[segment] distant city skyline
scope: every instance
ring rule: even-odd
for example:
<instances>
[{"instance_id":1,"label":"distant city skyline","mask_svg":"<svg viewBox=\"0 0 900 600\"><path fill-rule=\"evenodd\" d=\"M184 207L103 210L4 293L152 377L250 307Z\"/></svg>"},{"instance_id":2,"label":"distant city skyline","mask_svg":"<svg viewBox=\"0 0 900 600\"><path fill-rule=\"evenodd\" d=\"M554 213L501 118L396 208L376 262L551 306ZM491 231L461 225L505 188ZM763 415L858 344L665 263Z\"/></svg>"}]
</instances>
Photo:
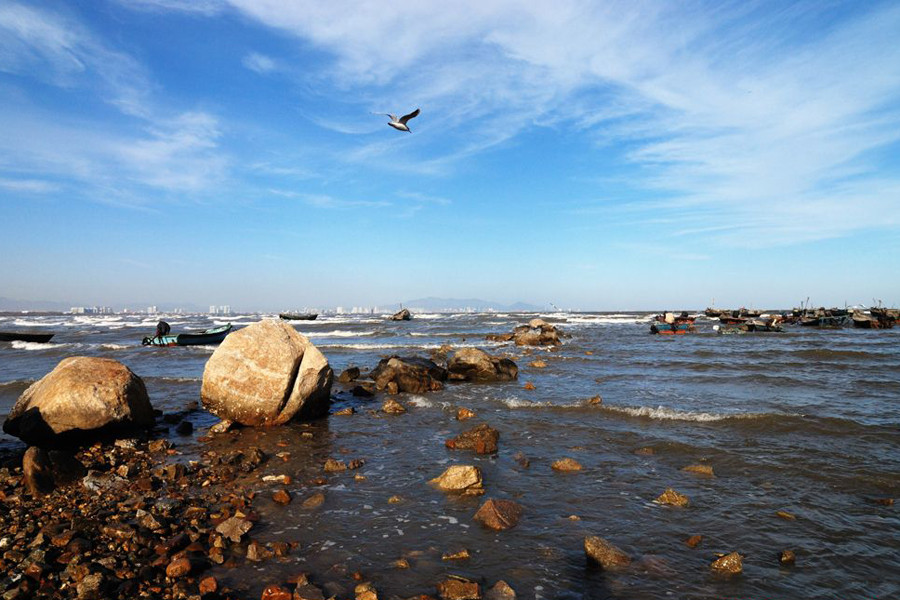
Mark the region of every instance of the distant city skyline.
<instances>
[{"instance_id":1,"label":"distant city skyline","mask_svg":"<svg viewBox=\"0 0 900 600\"><path fill-rule=\"evenodd\" d=\"M357 4L352 19L340 3L237 0L101 0L81 2L5 0L0 7L0 297L73 306L223 306L274 311L299 306L390 306L411 297L479 298L590 310L650 310L708 305L790 307L809 297L818 305L900 303L900 10L897 2L779 3L608 2L491 2ZM392 130L377 112L403 114L419 107L410 134Z\"/></svg>"}]
</instances>

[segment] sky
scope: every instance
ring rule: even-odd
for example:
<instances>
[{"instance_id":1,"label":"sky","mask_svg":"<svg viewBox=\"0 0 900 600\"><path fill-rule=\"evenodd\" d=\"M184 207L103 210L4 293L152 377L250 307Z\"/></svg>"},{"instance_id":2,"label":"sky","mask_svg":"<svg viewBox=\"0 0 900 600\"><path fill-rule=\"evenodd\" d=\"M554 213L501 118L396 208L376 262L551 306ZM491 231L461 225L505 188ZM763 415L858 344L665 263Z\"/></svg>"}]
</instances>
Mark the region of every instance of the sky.
<instances>
[{"instance_id":1,"label":"sky","mask_svg":"<svg viewBox=\"0 0 900 600\"><path fill-rule=\"evenodd\" d=\"M900 4L893 2L527 2L493 1L356 3L274 0L96 0L78 3L2 0L0 12L0 297L89 305L226 304L242 310L275 310L301 306L384 305L426 296L484 299L596 310L722 306L791 307L810 296L814 305L900 303ZM404 114L420 108L408 134L391 129L383 113Z\"/></svg>"}]
</instances>

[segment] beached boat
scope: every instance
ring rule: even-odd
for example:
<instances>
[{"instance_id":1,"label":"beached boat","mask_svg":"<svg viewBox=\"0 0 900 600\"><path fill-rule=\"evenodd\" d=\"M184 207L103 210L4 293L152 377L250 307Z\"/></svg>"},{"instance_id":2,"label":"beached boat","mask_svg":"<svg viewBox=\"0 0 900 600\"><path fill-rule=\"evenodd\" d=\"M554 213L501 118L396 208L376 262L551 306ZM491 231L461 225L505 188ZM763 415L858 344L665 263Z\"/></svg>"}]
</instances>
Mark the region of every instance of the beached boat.
<instances>
[{"instance_id":1,"label":"beached boat","mask_svg":"<svg viewBox=\"0 0 900 600\"><path fill-rule=\"evenodd\" d=\"M889 321L892 323L896 323L900 318L900 309L883 308L883 307L871 307L869 310L872 316L880 320Z\"/></svg>"},{"instance_id":2,"label":"beached boat","mask_svg":"<svg viewBox=\"0 0 900 600\"><path fill-rule=\"evenodd\" d=\"M55 335L51 333L34 333L12 332L0 332L0 341L5 341L9 342L14 341L19 341L39 343L47 343Z\"/></svg>"},{"instance_id":3,"label":"beached boat","mask_svg":"<svg viewBox=\"0 0 900 600\"><path fill-rule=\"evenodd\" d=\"M710 307L707 307L704 313L707 317L718 317L724 314L730 313L730 311L726 309L718 309Z\"/></svg>"},{"instance_id":4,"label":"beached boat","mask_svg":"<svg viewBox=\"0 0 900 600\"><path fill-rule=\"evenodd\" d=\"M316 320L318 314L316 313L299 314L293 313L280 313L279 317L284 320L302 320L307 321Z\"/></svg>"},{"instance_id":5,"label":"beached boat","mask_svg":"<svg viewBox=\"0 0 900 600\"><path fill-rule=\"evenodd\" d=\"M824 328L839 328L844 326L847 322L848 316L837 316L826 314L822 315L814 315L801 318L800 323L801 326L810 326Z\"/></svg>"},{"instance_id":6,"label":"beached boat","mask_svg":"<svg viewBox=\"0 0 900 600\"><path fill-rule=\"evenodd\" d=\"M689 316L684 312L677 316L673 313L666 313L656 316L651 324L650 329L650 334L673 335L681 335L695 332L694 322L696 318Z\"/></svg>"},{"instance_id":7,"label":"beached boat","mask_svg":"<svg viewBox=\"0 0 900 600\"><path fill-rule=\"evenodd\" d=\"M893 319L873 315L869 315L859 312L855 312L852 316L852 323L855 328L874 329L886 329L891 328L895 325Z\"/></svg>"},{"instance_id":8,"label":"beached boat","mask_svg":"<svg viewBox=\"0 0 900 600\"><path fill-rule=\"evenodd\" d=\"M774 319L761 320L755 319L748 319L743 322L734 324L724 324L720 326L714 326L714 330L718 333L722 334L737 333L761 333L784 332L779 323Z\"/></svg>"},{"instance_id":9,"label":"beached boat","mask_svg":"<svg viewBox=\"0 0 900 600\"><path fill-rule=\"evenodd\" d=\"M142 345L163 346L175 346L206 345L217 344L223 341L233 328L230 323L220 327L195 333L185 333L143 338Z\"/></svg>"},{"instance_id":10,"label":"beached boat","mask_svg":"<svg viewBox=\"0 0 900 600\"><path fill-rule=\"evenodd\" d=\"M745 323L749 320L743 317L731 315L732 314L721 314L718 318L722 324L727 325L740 325Z\"/></svg>"}]
</instances>

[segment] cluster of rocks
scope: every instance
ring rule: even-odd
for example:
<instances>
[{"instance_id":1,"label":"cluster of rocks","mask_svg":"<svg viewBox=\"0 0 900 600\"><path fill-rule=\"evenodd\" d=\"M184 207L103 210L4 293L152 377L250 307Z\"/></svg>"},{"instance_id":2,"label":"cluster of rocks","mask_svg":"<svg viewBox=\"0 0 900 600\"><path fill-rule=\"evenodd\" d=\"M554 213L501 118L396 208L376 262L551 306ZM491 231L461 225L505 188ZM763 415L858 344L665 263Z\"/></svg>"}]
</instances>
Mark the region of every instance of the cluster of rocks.
<instances>
[{"instance_id":1,"label":"cluster of rocks","mask_svg":"<svg viewBox=\"0 0 900 600\"><path fill-rule=\"evenodd\" d=\"M396 321L407 321L411 320L411 314L409 310L404 308L399 311L391 316L389 320Z\"/></svg>"},{"instance_id":2,"label":"cluster of rocks","mask_svg":"<svg viewBox=\"0 0 900 600\"><path fill-rule=\"evenodd\" d=\"M536 318L531 320L528 324L515 327L512 333L508 334L490 334L485 338L490 341L513 342L518 346L556 346L560 344L560 333L557 328L541 319Z\"/></svg>"}]
</instances>

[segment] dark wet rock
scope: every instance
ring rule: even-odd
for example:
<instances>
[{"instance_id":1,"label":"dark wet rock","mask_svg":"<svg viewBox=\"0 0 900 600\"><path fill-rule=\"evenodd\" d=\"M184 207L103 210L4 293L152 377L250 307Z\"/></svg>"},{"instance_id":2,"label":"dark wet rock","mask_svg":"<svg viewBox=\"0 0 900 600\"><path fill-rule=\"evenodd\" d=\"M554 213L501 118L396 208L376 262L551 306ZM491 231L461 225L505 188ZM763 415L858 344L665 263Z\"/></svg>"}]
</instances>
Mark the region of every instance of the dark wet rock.
<instances>
[{"instance_id":1,"label":"dark wet rock","mask_svg":"<svg viewBox=\"0 0 900 600\"><path fill-rule=\"evenodd\" d=\"M372 584L368 582L364 582L355 587L354 592L356 600L378 600L377 592Z\"/></svg>"},{"instance_id":2,"label":"dark wet rock","mask_svg":"<svg viewBox=\"0 0 900 600\"><path fill-rule=\"evenodd\" d=\"M204 407L221 418L252 426L283 424L293 418L310 418L324 416L328 412L333 373L326 358L311 342L292 327L280 321L264 320L234 332L227 336L209 359L204 370L201 397Z\"/></svg>"},{"instance_id":3,"label":"dark wet rock","mask_svg":"<svg viewBox=\"0 0 900 600\"><path fill-rule=\"evenodd\" d=\"M388 414L402 414L407 412L406 408L401 404L395 400L389 398L383 403L381 411Z\"/></svg>"},{"instance_id":4,"label":"dark wet rock","mask_svg":"<svg viewBox=\"0 0 900 600\"><path fill-rule=\"evenodd\" d=\"M530 467L530 460L523 452L519 451L514 454L513 459L515 460L519 467L524 469Z\"/></svg>"},{"instance_id":5,"label":"dark wet rock","mask_svg":"<svg viewBox=\"0 0 900 600\"><path fill-rule=\"evenodd\" d=\"M568 457L556 461L550 466L554 470L564 472L573 472L582 470L582 465L574 459Z\"/></svg>"},{"instance_id":6,"label":"dark wet rock","mask_svg":"<svg viewBox=\"0 0 900 600\"><path fill-rule=\"evenodd\" d=\"M361 385L358 385L351 389L351 393L354 397L367 398L372 398L376 393L369 387Z\"/></svg>"},{"instance_id":7,"label":"dark wet rock","mask_svg":"<svg viewBox=\"0 0 900 600\"><path fill-rule=\"evenodd\" d=\"M371 374L377 390L387 390L390 383L395 384L398 392L420 394L430 391L436 391L443 388L443 382L447 380L448 371L430 360L418 357L405 357L393 356L381 360Z\"/></svg>"},{"instance_id":8,"label":"dark wet rock","mask_svg":"<svg viewBox=\"0 0 900 600\"><path fill-rule=\"evenodd\" d=\"M187 420L183 420L176 426L175 432L180 435L190 435L193 431L194 427L192 422Z\"/></svg>"},{"instance_id":9,"label":"dark wet rock","mask_svg":"<svg viewBox=\"0 0 900 600\"><path fill-rule=\"evenodd\" d=\"M518 373L518 368L514 362L506 358L494 357L477 348L463 348L456 351L448 364L448 370L451 375L461 376L464 381L507 381L516 380Z\"/></svg>"},{"instance_id":10,"label":"dark wet rock","mask_svg":"<svg viewBox=\"0 0 900 600\"><path fill-rule=\"evenodd\" d=\"M693 535L686 540L685 543L688 547L693 548L697 547L702 543L703 537L702 535Z\"/></svg>"},{"instance_id":11,"label":"dark wet rock","mask_svg":"<svg viewBox=\"0 0 900 600\"><path fill-rule=\"evenodd\" d=\"M343 461L339 461L334 459L327 459L324 465L324 471L329 472L339 472L347 470L347 465Z\"/></svg>"},{"instance_id":12,"label":"dark wet rock","mask_svg":"<svg viewBox=\"0 0 900 600\"><path fill-rule=\"evenodd\" d=\"M392 568L404 570L410 568L410 562L405 558L401 558L389 563Z\"/></svg>"},{"instance_id":13,"label":"dark wet rock","mask_svg":"<svg viewBox=\"0 0 900 600\"><path fill-rule=\"evenodd\" d=\"M462 433L454 438L447 440L445 444L448 448L455 449L464 449L473 450L479 454L489 454L497 452L497 445L500 435L498 431L486 424L482 424Z\"/></svg>"},{"instance_id":14,"label":"dark wet rock","mask_svg":"<svg viewBox=\"0 0 900 600\"><path fill-rule=\"evenodd\" d=\"M409 310L404 308L399 311L391 316L389 320L396 321L407 321L411 320L411 314Z\"/></svg>"},{"instance_id":15,"label":"dark wet rock","mask_svg":"<svg viewBox=\"0 0 900 600\"><path fill-rule=\"evenodd\" d=\"M154 424L153 411L143 381L123 364L115 360L89 357L71 357L63 360L49 373L26 389L19 398L3 425L3 431L33 445L52 445L72 439L81 439L109 433L119 435L137 428L148 428Z\"/></svg>"},{"instance_id":16,"label":"dark wet rock","mask_svg":"<svg viewBox=\"0 0 900 600\"><path fill-rule=\"evenodd\" d=\"M698 464L693 464L685 466L681 469L683 472L687 472L704 476L714 477L714 473L713 469L710 465Z\"/></svg>"},{"instance_id":17,"label":"dark wet rock","mask_svg":"<svg viewBox=\"0 0 900 600\"><path fill-rule=\"evenodd\" d=\"M34 496L38 496L52 492L55 488L76 482L86 474L86 469L73 455L66 452L54 450L46 450L35 447L31 447L26 450L22 460L23 479L27 489Z\"/></svg>"},{"instance_id":18,"label":"dark wet rock","mask_svg":"<svg viewBox=\"0 0 900 600\"><path fill-rule=\"evenodd\" d=\"M608 570L612 570L624 567L631 563L631 558L625 553L614 545L602 538L597 536L589 536L584 539L584 547L585 553L589 559Z\"/></svg>"},{"instance_id":19,"label":"dark wet rock","mask_svg":"<svg viewBox=\"0 0 900 600\"><path fill-rule=\"evenodd\" d=\"M293 600L325 600L325 597L321 589L320 589L314 585L308 583L304 583L297 586L293 594Z\"/></svg>"},{"instance_id":20,"label":"dark wet rock","mask_svg":"<svg viewBox=\"0 0 900 600\"><path fill-rule=\"evenodd\" d=\"M505 581L500 580L485 593L485 600L515 600L516 596L515 591Z\"/></svg>"},{"instance_id":21,"label":"dark wet rock","mask_svg":"<svg viewBox=\"0 0 900 600\"><path fill-rule=\"evenodd\" d=\"M252 523L248 520L234 516L229 518L221 523L216 527L216 531L224 536L234 542L240 542L241 537L251 529Z\"/></svg>"},{"instance_id":22,"label":"dark wet rock","mask_svg":"<svg viewBox=\"0 0 900 600\"><path fill-rule=\"evenodd\" d=\"M635 450L634 454L641 456L650 456L655 455L655 450L651 447L643 447Z\"/></svg>"},{"instance_id":23,"label":"dark wet rock","mask_svg":"<svg viewBox=\"0 0 900 600\"><path fill-rule=\"evenodd\" d=\"M559 333L555 327L540 319L532 319L528 324L516 327L513 332L512 339L517 346L541 346L556 345L560 344L560 340Z\"/></svg>"},{"instance_id":24,"label":"dark wet rock","mask_svg":"<svg viewBox=\"0 0 900 600\"><path fill-rule=\"evenodd\" d=\"M478 583L460 578L449 578L437 584L437 592L442 600L480 600L482 597Z\"/></svg>"},{"instance_id":25,"label":"dark wet rock","mask_svg":"<svg viewBox=\"0 0 900 600\"><path fill-rule=\"evenodd\" d=\"M470 465L455 465L446 469L439 477L432 479L429 483L434 484L443 491L468 495L480 495L484 493L484 489L481 470L478 467Z\"/></svg>"},{"instance_id":26,"label":"dark wet rock","mask_svg":"<svg viewBox=\"0 0 900 600\"><path fill-rule=\"evenodd\" d=\"M796 559L794 551L789 550L782 550L779 554L779 560L780 564L785 565L793 565Z\"/></svg>"},{"instance_id":27,"label":"dark wet rock","mask_svg":"<svg viewBox=\"0 0 900 600\"><path fill-rule=\"evenodd\" d=\"M112 493L126 489L129 485L129 481L119 476L108 473L103 473L91 470L81 480L82 486L88 490L99 494Z\"/></svg>"},{"instance_id":28,"label":"dark wet rock","mask_svg":"<svg viewBox=\"0 0 900 600\"><path fill-rule=\"evenodd\" d=\"M710 566L711 570L719 574L728 576L738 574L742 572L742 555L736 552L731 552L731 553L723 556L712 562Z\"/></svg>"},{"instance_id":29,"label":"dark wet rock","mask_svg":"<svg viewBox=\"0 0 900 600\"><path fill-rule=\"evenodd\" d=\"M359 367L351 367L346 369L339 374L338 381L341 383L349 383L354 381L359 378L361 373Z\"/></svg>"},{"instance_id":30,"label":"dark wet rock","mask_svg":"<svg viewBox=\"0 0 900 600\"><path fill-rule=\"evenodd\" d=\"M221 434L225 433L229 431L235 426L234 422L226 419L222 419L221 421L211 426L209 432L212 434Z\"/></svg>"},{"instance_id":31,"label":"dark wet rock","mask_svg":"<svg viewBox=\"0 0 900 600\"><path fill-rule=\"evenodd\" d=\"M523 511L522 507L515 502L508 500L504 500L488 499L479 509L476 513L473 518L477 521L490 528L496 530L505 530L516 526L521 516Z\"/></svg>"},{"instance_id":32,"label":"dark wet rock","mask_svg":"<svg viewBox=\"0 0 900 600\"><path fill-rule=\"evenodd\" d=\"M690 502L689 498L687 496L680 493L671 488L667 488L660 496L656 498L655 502L659 504L681 507L687 507Z\"/></svg>"}]
</instances>

